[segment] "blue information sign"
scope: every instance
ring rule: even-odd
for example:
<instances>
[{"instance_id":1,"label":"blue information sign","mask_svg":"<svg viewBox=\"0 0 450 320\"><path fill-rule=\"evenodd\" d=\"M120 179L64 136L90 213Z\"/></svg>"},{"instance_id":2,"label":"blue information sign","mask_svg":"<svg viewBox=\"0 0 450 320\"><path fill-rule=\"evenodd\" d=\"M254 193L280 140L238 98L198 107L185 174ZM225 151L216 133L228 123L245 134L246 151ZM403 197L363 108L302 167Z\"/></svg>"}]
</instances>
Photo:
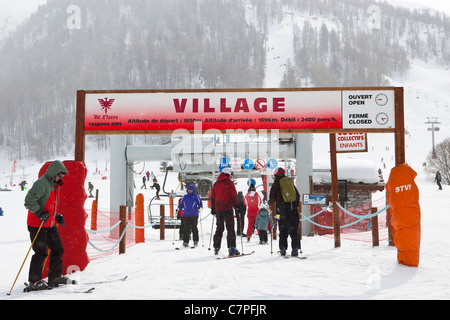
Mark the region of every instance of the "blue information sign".
<instances>
[{"instance_id":1,"label":"blue information sign","mask_svg":"<svg viewBox=\"0 0 450 320\"><path fill-rule=\"evenodd\" d=\"M223 157L224 158L220 158L219 163L219 171L221 172L223 168L230 167L229 158Z\"/></svg>"},{"instance_id":2,"label":"blue information sign","mask_svg":"<svg viewBox=\"0 0 450 320\"><path fill-rule=\"evenodd\" d=\"M253 160L249 159L245 159L243 165L244 169L249 170L253 169L254 165L254 164Z\"/></svg>"},{"instance_id":3,"label":"blue information sign","mask_svg":"<svg viewBox=\"0 0 450 320\"><path fill-rule=\"evenodd\" d=\"M278 165L278 161L276 159L272 158L268 160L267 163L266 167L270 169L276 169Z\"/></svg>"}]
</instances>

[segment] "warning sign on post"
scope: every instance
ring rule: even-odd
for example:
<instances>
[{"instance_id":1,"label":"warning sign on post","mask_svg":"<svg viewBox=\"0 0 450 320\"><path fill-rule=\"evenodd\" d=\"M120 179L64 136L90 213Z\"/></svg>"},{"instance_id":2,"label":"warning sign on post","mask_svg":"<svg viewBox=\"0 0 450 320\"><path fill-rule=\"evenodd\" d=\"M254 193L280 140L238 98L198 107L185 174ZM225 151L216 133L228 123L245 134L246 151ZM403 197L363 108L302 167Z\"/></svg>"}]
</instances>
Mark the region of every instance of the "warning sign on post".
<instances>
[{"instance_id":1,"label":"warning sign on post","mask_svg":"<svg viewBox=\"0 0 450 320\"><path fill-rule=\"evenodd\" d=\"M255 167L256 169L261 170L265 168L266 166L266 161L263 159L257 159L255 163Z\"/></svg>"},{"instance_id":2,"label":"warning sign on post","mask_svg":"<svg viewBox=\"0 0 450 320\"><path fill-rule=\"evenodd\" d=\"M349 152L367 152L367 146L368 148L367 139L367 133L336 133L336 152L342 153Z\"/></svg>"}]
</instances>

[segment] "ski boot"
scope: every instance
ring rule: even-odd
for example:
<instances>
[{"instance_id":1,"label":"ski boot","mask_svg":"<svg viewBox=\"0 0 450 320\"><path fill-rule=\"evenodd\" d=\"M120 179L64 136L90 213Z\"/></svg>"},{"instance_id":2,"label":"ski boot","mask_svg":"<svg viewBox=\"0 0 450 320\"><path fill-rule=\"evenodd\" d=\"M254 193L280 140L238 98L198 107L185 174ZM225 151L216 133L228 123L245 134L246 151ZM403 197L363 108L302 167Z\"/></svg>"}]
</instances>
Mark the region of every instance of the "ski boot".
<instances>
[{"instance_id":1,"label":"ski boot","mask_svg":"<svg viewBox=\"0 0 450 320\"><path fill-rule=\"evenodd\" d=\"M48 285L51 287L57 287L61 284L62 285L73 284L77 284L77 282L76 281L64 276L59 276L61 277L54 278L50 280L49 281Z\"/></svg>"},{"instance_id":2,"label":"ski boot","mask_svg":"<svg viewBox=\"0 0 450 320\"><path fill-rule=\"evenodd\" d=\"M218 253L220 249L221 248L214 248L214 255L218 255Z\"/></svg>"},{"instance_id":3,"label":"ski boot","mask_svg":"<svg viewBox=\"0 0 450 320\"><path fill-rule=\"evenodd\" d=\"M280 255L282 256L286 256L286 248L282 247L284 248L280 249Z\"/></svg>"},{"instance_id":4,"label":"ski boot","mask_svg":"<svg viewBox=\"0 0 450 320\"><path fill-rule=\"evenodd\" d=\"M296 257L298 257L298 248L293 248L291 252L291 256Z\"/></svg>"},{"instance_id":5,"label":"ski boot","mask_svg":"<svg viewBox=\"0 0 450 320\"><path fill-rule=\"evenodd\" d=\"M231 246L228 250L229 252L229 256L235 256L240 255L240 253L236 248L232 247Z\"/></svg>"},{"instance_id":6,"label":"ski boot","mask_svg":"<svg viewBox=\"0 0 450 320\"><path fill-rule=\"evenodd\" d=\"M36 291L45 290L50 290L53 288L49 286L46 281L42 280L39 280L39 281L27 283L25 283L26 286L23 291L26 292Z\"/></svg>"}]
</instances>

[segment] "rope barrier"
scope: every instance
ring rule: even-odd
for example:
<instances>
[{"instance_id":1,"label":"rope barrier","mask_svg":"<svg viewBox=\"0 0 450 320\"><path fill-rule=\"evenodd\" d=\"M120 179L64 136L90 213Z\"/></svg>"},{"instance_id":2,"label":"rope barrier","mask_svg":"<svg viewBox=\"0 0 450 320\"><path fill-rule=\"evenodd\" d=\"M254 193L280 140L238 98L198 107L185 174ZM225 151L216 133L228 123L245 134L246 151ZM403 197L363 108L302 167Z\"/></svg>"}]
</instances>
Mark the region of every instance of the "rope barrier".
<instances>
[{"instance_id":1,"label":"rope barrier","mask_svg":"<svg viewBox=\"0 0 450 320\"><path fill-rule=\"evenodd\" d=\"M107 229L98 231L99 230L92 230L86 229L86 232L96 234L108 232L112 230L118 226L120 225L121 221L118 221L115 225Z\"/></svg>"},{"instance_id":2,"label":"rope barrier","mask_svg":"<svg viewBox=\"0 0 450 320\"><path fill-rule=\"evenodd\" d=\"M89 240L88 242L92 247L98 251L105 253L113 251L122 240L127 230L128 226L139 229L145 229L151 227L160 222L160 219L155 218L155 222L150 224L146 226L137 226L127 221L125 228L123 232L120 236L117 242L109 249L101 249L96 246ZM357 220L346 225L340 226L341 229L348 227L366 219L370 219L378 215L387 210L391 206L387 205L382 209L372 214L368 214L363 216L357 215L343 208L340 204L336 202L336 205L345 213L357 219ZM333 229L333 226L328 226L322 225L312 220L315 217L321 214L331 208L334 204L331 204L326 207L320 211L310 216L306 216L302 213L299 214L303 217L299 221L307 221L313 224L322 228L329 229ZM121 221L118 221L116 224L107 229L101 230L95 230L85 229L89 233L97 234L109 232L120 225ZM169 217L165 217L164 219L169 222L176 224L178 219L173 219ZM211 213L210 213L199 221L205 220Z\"/></svg>"},{"instance_id":3,"label":"rope barrier","mask_svg":"<svg viewBox=\"0 0 450 320\"><path fill-rule=\"evenodd\" d=\"M88 243L95 249L101 252L105 253L113 251L121 241L124 236L126 232L127 226L128 228L128 222L125 227L123 232L116 243L114 244L112 248L106 250L102 249L101 249L97 247L89 240ZM116 227L118 225L117 223ZM104 232L106 232L105 230ZM119 222L120 224L120 221Z\"/></svg>"},{"instance_id":4,"label":"rope barrier","mask_svg":"<svg viewBox=\"0 0 450 320\"><path fill-rule=\"evenodd\" d=\"M389 208L390 206L388 205L384 208L373 214L369 214L364 216L356 215L350 212L344 208L338 203L336 203L339 208L344 212L356 218L361 219L359 218L366 219L371 218L378 215Z\"/></svg>"},{"instance_id":5,"label":"rope barrier","mask_svg":"<svg viewBox=\"0 0 450 320\"><path fill-rule=\"evenodd\" d=\"M358 215L356 215L343 208L339 203L336 203L337 205L343 212L348 214L358 219L358 220L355 221L351 223L341 226L340 227L341 229L344 228L351 226L362 221L362 220L369 219L380 214L389 208L390 206L388 205L382 209L375 213L362 216ZM299 220L302 221L308 221L313 224L326 229L334 229L334 227L332 226L328 226L322 225L311 220L311 219L327 210L332 207L333 204L330 204L330 205L319 212L313 215L308 217L300 213L303 218Z\"/></svg>"}]
</instances>

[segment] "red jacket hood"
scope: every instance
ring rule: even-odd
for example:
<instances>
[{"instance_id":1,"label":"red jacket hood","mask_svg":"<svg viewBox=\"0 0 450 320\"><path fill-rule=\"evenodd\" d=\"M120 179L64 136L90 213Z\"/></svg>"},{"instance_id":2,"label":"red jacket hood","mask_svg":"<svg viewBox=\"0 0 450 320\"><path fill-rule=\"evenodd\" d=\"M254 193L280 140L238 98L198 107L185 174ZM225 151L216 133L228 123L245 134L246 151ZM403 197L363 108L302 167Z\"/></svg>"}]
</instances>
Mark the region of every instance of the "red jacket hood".
<instances>
[{"instance_id":1,"label":"red jacket hood","mask_svg":"<svg viewBox=\"0 0 450 320\"><path fill-rule=\"evenodd\" d=\"M225 173L221 172L219 175L217 180L220 181L226 180L227 179L231 180Z\"/></svg>"}]
</instances>

